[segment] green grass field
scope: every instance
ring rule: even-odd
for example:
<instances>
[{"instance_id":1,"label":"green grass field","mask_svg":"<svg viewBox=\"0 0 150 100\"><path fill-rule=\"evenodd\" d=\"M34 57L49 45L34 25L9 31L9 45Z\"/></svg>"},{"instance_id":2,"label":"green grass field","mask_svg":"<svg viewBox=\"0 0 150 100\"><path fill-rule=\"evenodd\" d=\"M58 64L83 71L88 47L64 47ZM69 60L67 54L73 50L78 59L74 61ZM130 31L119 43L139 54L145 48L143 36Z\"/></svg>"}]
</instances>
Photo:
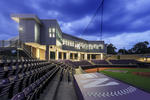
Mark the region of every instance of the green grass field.
<instances>
[{"instance_id":1,"label":"green grass field","mask_svg":"<svg viewBox=\"0 0 150 100\"><path fill-rule=\"evenodd\" d=\"M129 72L126 73L116 72L104 71L106 70L102 71L99 71L102 73L106 75L122 81L133 85L134 86L144 90L148 92L150 92L150 77L146 77L132 74L132 72L150 72L150 69L142 69L137 68L135 69L111 69L114 70L124 70Z\"/></svg>"}]
</instances>

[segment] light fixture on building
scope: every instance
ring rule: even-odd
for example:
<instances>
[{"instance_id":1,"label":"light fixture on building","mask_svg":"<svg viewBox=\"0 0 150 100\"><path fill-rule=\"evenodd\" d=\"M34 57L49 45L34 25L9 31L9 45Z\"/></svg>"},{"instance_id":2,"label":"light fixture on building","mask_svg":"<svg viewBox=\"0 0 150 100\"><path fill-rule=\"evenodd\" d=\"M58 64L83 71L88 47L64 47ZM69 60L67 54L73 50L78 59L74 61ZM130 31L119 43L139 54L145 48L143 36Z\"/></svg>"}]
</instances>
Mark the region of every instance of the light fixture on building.
<instances>
[{"instance_id":1,"label":"light fixture on building","mask_svg":"<svg viewBox=\"0 0 150 100\"><path fill-rule=\"evenodd\" d=\"M21 26L19 26L19 31L23 31L23 27Z\"/></svg>"}]
</instances>

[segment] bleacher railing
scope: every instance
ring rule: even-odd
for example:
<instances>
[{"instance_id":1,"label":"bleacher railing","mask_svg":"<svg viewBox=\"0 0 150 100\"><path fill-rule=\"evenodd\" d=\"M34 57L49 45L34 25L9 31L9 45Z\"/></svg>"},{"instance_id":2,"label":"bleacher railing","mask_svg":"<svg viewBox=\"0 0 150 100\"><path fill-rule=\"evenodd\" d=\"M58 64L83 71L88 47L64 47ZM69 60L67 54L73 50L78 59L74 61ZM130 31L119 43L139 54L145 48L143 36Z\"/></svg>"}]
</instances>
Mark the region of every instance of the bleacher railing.
<instances>
[{"instance_id":1,"label":"bleacher railing","mask_svg":"<svg viewBox=\"0 0 150 100\"><path fill-rule=\"evenodd\" d=\"M29 50L27 45L24 43L18 40L13 40L15 41L9 40L0 40L0 48L9 48L13 47L17 49L18 49L18 48L23 50L30 58L35 58L32 52L30 51L32 50Z\"/></svg>"},{"instance_id":2,"label":"bleacher railing","mask_svg":"<svg viewBox=\"0 0 150 100\"><path fill-rule=\"evenodd\" d=\"M0 47L17 47L15 48L21 47L21 43L22 44L19 40L11 41L13 40L0 40Z\"/></svg>"}]
</instances>

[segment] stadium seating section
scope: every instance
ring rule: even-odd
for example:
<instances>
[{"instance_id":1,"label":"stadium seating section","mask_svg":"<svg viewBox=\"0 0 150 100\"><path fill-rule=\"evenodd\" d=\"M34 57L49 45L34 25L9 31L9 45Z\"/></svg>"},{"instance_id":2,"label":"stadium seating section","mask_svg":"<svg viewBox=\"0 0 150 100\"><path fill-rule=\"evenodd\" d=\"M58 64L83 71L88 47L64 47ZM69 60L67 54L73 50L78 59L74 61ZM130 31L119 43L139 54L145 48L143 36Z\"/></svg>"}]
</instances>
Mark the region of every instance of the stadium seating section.
<instances>
[{"instance_id":1,"label":"stadium seating section","mask_svg":"<svg viewBox=\"0 0 150 100\"><path fill-rule=\"evenodd\" d=\"M139 61L133 60L108 60L113 64L137 64L138 62Z\"/></svg>"},{"instance_id":2,"label":"stadium seating section","mask_svg":"<svg viewBox=\"0 0 150 100\"><path fill-rule=\"evenodd\" d=\"M57 62L50 62L32 59L13 59L11 60L0 60L0 100L7 100L11 99L12 100L36 100L40 95L38 94L42 93L42 92L48 84L54 77L57 73L57 77L61 78L62 81L62 76L64 76L63 80L70 81L72 76L74 72L73 68L64 64Z\"/></svg>"},{"instance_id":3,"label":"stadium seating section","mask_svg":"<svg viewBox=\"0 0 150 100\"><path fill-rule=\"evenodd\" d=\"M74 61L73 64L74 65L77 67L79 66L86 65L93 65L91 63L86 60L81 60L83 61Z\"/></svg>"},{"instance_id":4,"label":"stadium seating section","mask_svg":"<svg viewBox=\"0 0 150 100\"><path fill-rule=\"evenodd\" d=\"M23 59L18 59L12 58L14 59L1 59L0 62L0 100L46 100L48 99L42 99L48 95L51 95L48 100L52 100L55 98L55 100L65 100L60 97L60 94L62 94L61 90L65 91L67 89L71 89L67 91L73 91L71 92L62 92L67 94L62 96L70 96L65 98L71 98L67 100L76 100L75 97L76 99L73 83L73 79L74 69L79 67L80 65L84 69L83 67L88 68L100 67L100 64L102 67L107 66L114 65L114 66L123 64L128 65L132 65L133 63L134 67L139 62L135 60L109 60L110 64L105 60L92 60L91 63L89 61L85 60L79 61L61 60L55 61L56 60L50 61L41 60L33 59L29 59L21 58ZM47 89L45 88L49 86L49 84L51 89L46 90L48 91L50 90L54 92L47 94L45 92L45 96L41 97L41 94ZM66 95L70 93L73 93L70 95ZM72 97L72 94L74 94L74 97ZM143 67L143 62L142 65Z\"/></svg>"},{"instance_id":5,"label":"stadium seating section","mask_svg":"<svg viewBox=\"0 0 150 100\"><path fill-rule=\"evenodd\" d=\"M66 64L75 68L78 68L79 66L86 65L92 65L89 61L85 60L77 61L63 60L58 60L58 62L62 62L62 63Z\"/></svg>"},{"instance_id":6,"label":"stadium seating section","mask_svg":"<svg viewBox=\"0 0 150 100\"><path fill-rule=\"evenodd\" d=\"M105 60L91 60L91 62L93 62L95 64L110 64Z\"/></svg>"}]
</instances>

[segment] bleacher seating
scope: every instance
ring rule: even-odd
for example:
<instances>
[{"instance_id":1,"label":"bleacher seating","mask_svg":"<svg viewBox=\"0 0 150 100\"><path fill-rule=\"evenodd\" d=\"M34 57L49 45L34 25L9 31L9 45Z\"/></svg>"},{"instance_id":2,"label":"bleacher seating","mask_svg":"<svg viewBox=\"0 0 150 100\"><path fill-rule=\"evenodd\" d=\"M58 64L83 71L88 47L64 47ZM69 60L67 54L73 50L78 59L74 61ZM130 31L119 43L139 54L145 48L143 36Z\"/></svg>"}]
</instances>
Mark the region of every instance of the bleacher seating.
<instances>
[{"instance_id":1,"label":"bleacher seating","mask_svg":"<svg viewBox=\"0 0 150 100\"><path fill-rule=\"evenodd\" d=\"M76 67L72 61L68 60L62 60L62 62L70 66L75 67Z\"/></svg>"},{"instance_id":2,"label":"bleacher seating","mask_svg":"<svg viewBox=\"0 0 150 100\"><path fill-rule=\"evenodd\" d=\"M52 62L59 64L65 64L66 67L66 65L71 67L76 68L78 66L75 66L73 61L69 60L59 60L55 61L57 60L52 60Z\"/></svg>"},{"instance_id":3,"label":"bleacher seating","mask_svg":"<svg viewBox=\"0 0 150 100\"><path fill-rule=\"evenodd\" d=\"M55 74L59 72L59 74L62 73L62 70L66 72L66 73L70 73L70 70L73 74L73 68L64 64L55 62L48 62L39 60L31 59L14 59L6 60L2 59L4 60L0 60L0 100L7 100L11 98L13 99L11 100L32 100L36 99L46 86L50 80Z\"/></svg>"},{"instance_id":4,"label":"bleacher seating","mask_svg":"<svg viewBox=\"0 0 150 100\"><path fill-rule=\"evenodd\" d=\"M139 62L135 60L125 60L121 59L123 60L108 60L113 64L137 64Z\"/></svg>"},{"instance_id":5,"label":"bleacher seating","mask_svg":"<svg viewBox=\"0 0 150 100\"><path fill-rule=\"evenodd\" d=\"M93 62L95 64L110 64L105 60L91 60L91 62Z\"/></svg>"},{"instance_id":6,"label":"bleacher seating","mask_svg":"<svg viewBox=\"0 0 150 100\"><path fill-rule=\"evenodd\" d=\"M40 97L40 94L43 93L48 85L54 83L53 90L50 91L56 91L51 93L51 95L52 95L50 100L52 100L56 97L57 99L55 100L59 100L63 98L59 97L61 93L59 92L62 88L64 91L66 90L65 86L63 89L63 85L68 86L67 89L73 89L73 85L69 85L72 84L73 84L73 80L74 68L81 66L86 65L87 68L91 67L92 65L91 63L85 60L79 61L71 61L67 60L61 61L48 61L33 59L21 58L23 59L16 59L12 58L14 59L1 59L0 62L0 100L35 100L39 99L40 100L44 100L43 97ZM115 65L116 64L134 64L138 62L134 60L110 60L111 63ZM109 66L108 62L104 60L93 60L91 61L97 65L99 64L103 64L101 66L105 65ZM67 92L63 92L66 93L68 93Z\"/></svg>"},{"instance_id":7,"label":"bleacher seating","mask_svg":"<svg viewBox=\"0 0 150 100\"><path fill-rule=\"evenodd\" d=\"M86 60L82 60L80 61L76 61L72 62L74 66L79 67L79 66L88 65L93 65L91 63Z\"/></svg>"}]
</instances>

